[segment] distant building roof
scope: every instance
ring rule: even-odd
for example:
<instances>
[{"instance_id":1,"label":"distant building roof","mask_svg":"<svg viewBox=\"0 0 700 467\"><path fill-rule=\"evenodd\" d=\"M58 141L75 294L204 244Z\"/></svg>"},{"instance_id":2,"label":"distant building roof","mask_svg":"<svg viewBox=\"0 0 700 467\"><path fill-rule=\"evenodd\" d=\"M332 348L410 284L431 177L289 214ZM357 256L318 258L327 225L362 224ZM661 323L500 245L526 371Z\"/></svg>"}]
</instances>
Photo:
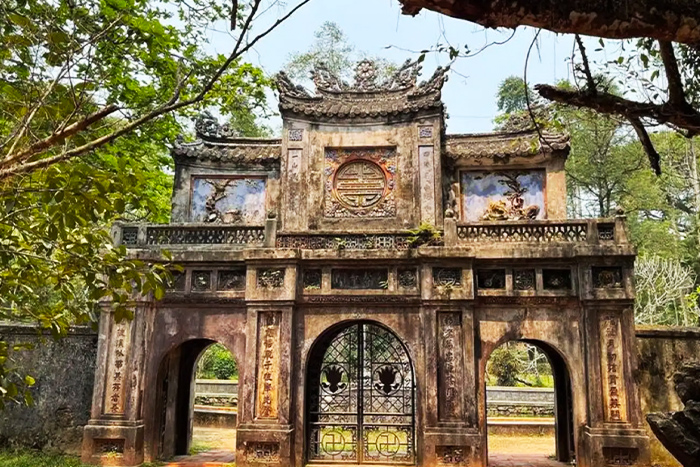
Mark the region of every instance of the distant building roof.
<instances>
[{"instance_id":1,"label":"distant building roof","mask_svg":"<svg viewBox=\"0 0 700 467\"><path fill-rule=\"evenodd\" d=\"M446 145L445 156L454 159L476 159L481 158L506 159L513 157L526 157L544 153L556 153L566 156L570 149L570 136L565 134L543 133L542 137L534 130L512 132L472 134L460 134L446 135Z\"/></svg>"},{"instance_id":2,"label":"distant building roof","mask_svg":"<svg viewBox=\"0 0 700 467\"><path fill-rule=\"evenodd\" d=\"M418 84L417 79L421 69L420 61L408 61L392 76L382 82L378 82L375 62L363 59L356 67L354 84L348 84L323 65L317 66L312 75L316 90L315 95L311 95L305 88L294 84L284 72L277 74L277 81L281 112L301 117L318 118L360 119L367 118L373 119L417 114L422 112L439 113L443 112L443 104L441 100L441 89L447 78L446 74L447 68L439 67L428 81Z\"/></svg>"}]
</instances>

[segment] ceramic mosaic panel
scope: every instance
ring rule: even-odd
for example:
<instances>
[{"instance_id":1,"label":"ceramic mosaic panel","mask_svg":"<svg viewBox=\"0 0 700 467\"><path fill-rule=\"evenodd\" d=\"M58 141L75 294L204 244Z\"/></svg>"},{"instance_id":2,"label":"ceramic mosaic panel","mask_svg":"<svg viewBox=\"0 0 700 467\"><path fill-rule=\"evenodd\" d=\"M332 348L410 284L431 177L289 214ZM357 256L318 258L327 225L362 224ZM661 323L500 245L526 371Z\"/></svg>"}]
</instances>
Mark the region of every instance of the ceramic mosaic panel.
<instances>
[{"instance_id":1,"label":"ceramic mosaic panel","mask_svg":"<svg viewBox=\"0 0 700 467\"><path fill-rule=\"evenodd\" d=\"M232 224L259 225L264 224L265 216L265 178L215 178L195 177L192 181L191 214L191 221Z\"/></svg>"},{"instance_id":2,"label":"ceramic mosaic panel","mask_svg":"<svg viewBox=\"0 0 700 467\"><path fill-rule=\"evenodd\" d=\"M526 219L545 219L545 170L511 171L466 171L461 173L461 184L463 219L468 222L513 220Z\"/></svg>"},{"instance_id":3,"label":"ceramic mosaic panel","mask_svg":"<svg viewBox=\"0 0 700 467\"><path fill-rule=\"evenodd\" d=\"M384 218L396 216L395 184L396 166L396 148L327 148L325 154L325 174L324 213L326 217L365 217Z\"/></svg>"}]
</instances>

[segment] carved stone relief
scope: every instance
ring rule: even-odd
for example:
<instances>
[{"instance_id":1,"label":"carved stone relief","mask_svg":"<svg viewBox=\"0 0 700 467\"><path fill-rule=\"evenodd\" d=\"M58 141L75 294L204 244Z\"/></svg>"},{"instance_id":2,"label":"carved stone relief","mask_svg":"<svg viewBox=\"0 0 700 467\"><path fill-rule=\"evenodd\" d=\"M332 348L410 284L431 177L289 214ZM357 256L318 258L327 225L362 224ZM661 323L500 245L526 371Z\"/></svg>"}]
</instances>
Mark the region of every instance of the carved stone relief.
<instances>
[{"instance_id":1,"label":"carved stone relief","mask_svg":"<svg viewBox=\"0 0 700 467\"><path fill-rule=\"evenodd\" d=\"M463 415L462 383L464 378L463 371L463 353L461 315L456 312L443 312L438 314L438 353L439 357L438 368L438 376L439 400L438 404L439 416L441 421L461 420Z\"/></svg>"},{"instance_id":2,"label":"carved stone relief","mask_svg":"<svg viewBox=\"0 0 700 467\"><path fill-rule=\"evenodd\" d=\"M419 146L419 171L420 193L421 218L423 222L427 222L433 224L435 223L435 163L433 155L433 146Z\"/></svg>"},{"instance_id":3,"label":"carved stone relief","mask_svg":"<svg viewBox=\"0 0 700 467\"><path fill-rule=\"evenodd\" d=\"M636 465L639 453L637 448L615 447L603 447L603 456L607 465L610 466L627 466Z\"/></svg>"},{"instance_id":4,"label":"carved stone relief","mask_svg":"<svg viewBox=\"0 0 700 467\"><path fill-rule=\"evenodd\" d=\"M258 316L258 368L256 410L257 418L266 419L276 419L278 415L278 399L280 352L280 312L261 312Z\"/></svg>"},{"instance_id":5,"label":"carved stone relief","mask_svg":"<svg viewBox=\"0 0 700 467\"><path fill-rule=\"evenodd\" d=\"M437 464L447 466L467 466L468 464L467 452L470 448L463 446L435 446Z\"/></svg>"},{"instance_id":6,"label":"carved stone relief","mask_svg":"<svg viewBox=\"0 0 700 467\"><path fill-rule=\"evenodd\" d=\"M217 289L221 291L244 290L246 286L246 268L239 268L241 269L227 270L221 270L218 274L218 282Z\"/></svg>"},{"instance_id":7,"label":"carved stone relief","mask_svg":"<svg viewBox=\"0 0 700 467\"><path fill-rule=\"evenodd\" d=\"M432 138L433 136L433 127L431 126L420 126L419 129L419 138L423 139Z\"/></svg>"},{"instance_id":8,"label":"carved stone relief","mask_svg":"<svg viewBox=\"0 0 700 467\"><path fill-rule=\"evenodd\" d=\"M592 267L593 282L594 288L623 288L622 277L622 268L618 267Z\"/></svg>"},{"instance_id":9,"label":"carved stone relief","mask_svg":"<svg viewBox=\"0 0 700 467\"><path fill-rule=\"evenodd\" d=\"M334 289L388 289L388 269L333 269L331 273L331 287Z\"/></svg>"},{"instance_id":10,"label":"carved stone relief","mask_svg":"<svg viewBox=\"0 0 700 467\"><path fill-rule=\"evenodd\" d=\"M303 285L304 289L308 290L315 289L320 289L322 284L322 271L319 269L306 269L303 273Z\"/></svg>"},{"instance_id":11,"label":"carved stone relief","mask_svg":"<svg viewBox=\"0 0 700 467\"><path fill-rule=\"evenodd\" d=\"M477 271L477 287L481 289L505 289L506 284L505 281L505 269L481 269Z\"/></svg>"},{"instance_id":12,"label":"carved stone relief","mask_svg":"<svg viewBox=\"0 0 700 467\"><path fill-rule=\"evenodd\" d=\"M542 273L543 277L543 288L546 290L571 290L571 273L570 269L543 269Z\"/></svg>"},{"instance_id":13,"label":"carved stone relief","mask_svg":"<svg viewBox=\"0 0 700 467\"><path fill-rule=\"evenodd\" d=\"M605 409L605 420L609 422L627 422L627 410L623 362L621 357L622 349L620 322L619 316L613 313L601 315L600 322L601 356L603 392Z\"/></svg>"},{"instance_id":14,"label":"carved stone relief","mask_svg":"<svg viewBox=\"0 0 700 467\"><path fill-rule=\"evenodd\" d=\"M523 291L531 290L535 290L536 286L535 279L535 269L515 269L513 272L513 286L514 290Z\"/></svg>"},{"instance_id":15,"label":"carved stone relief","mask_svg":"<svg viewBox=\"0 0 700 467\"><path fill-rule=\"evenodd\" d=\"M461 287L462 283L462 270L459 268L433 268L433 278L434 286L439 287Z\"/></svg>"},{"instance_id":16,"label":"carved stone relief","mask_svg":"<svg viewBox=\"0 0 700 467\"><path fill-rule=\"evenodd\" d=\"M203 291L207 291L211 290L211 271L203 270L197 270L192 272L192 279L191 290L198 292Z\"/></svg>"},{"instance_id":17,"label":"carved stone relief","mask_svg":"<svg viewBox=\"0 0 700 467\"><path fill-rule=\"evenodd\" d=\"M396 217L396 200L394 196L396 167L396 148L328 148L325 155L325 180L324 211L326 217Z\"/></svg>"},{"instance_id":18,"label":"carved stone relief","mask_svg":"<svg viewBox=\"0 0 700 467\"><path fill-rule=\"evenodd\" d=\"M304 130L302 129L289 129L288 132L288 140L290 141L299 142L297 141L302 141L303 137L303 134Z\"/></svg>"},{"instance_id":19,"label":"carved stone relief","mask_svg":"<svg viewBox=\"0 0 700 467\"><path fill-rule=\"evenodd\" d=\"M248 463L269 464L277 464L280 460L280 447L279 443L253 442L249 442L246 444L245 453L246 459Z\"/></svg>"},{"instance_id":20,"label":"carved stone relief","mask_svg":"<svg viewBox=\"0 0 700 467\"><path fill-rule=\"evenodd\" d=\"M415 269L411 268L407 269L398 269L398 281L399 287L407 289L412 289L417 287L417 273Z\"/></svg>"},{"instance_id":21,"label":"carved stone relief","mask_svg":"<svg viewBox=\"0 0 700 467\"><path fill-rule=\"evenodd\" d=\"M257 286L260 288L279 288L283 286L284 282L285 273L285 269L279 268L271 268L269 269L259 269L257 272Z\"/></svg>"}]
</instances>

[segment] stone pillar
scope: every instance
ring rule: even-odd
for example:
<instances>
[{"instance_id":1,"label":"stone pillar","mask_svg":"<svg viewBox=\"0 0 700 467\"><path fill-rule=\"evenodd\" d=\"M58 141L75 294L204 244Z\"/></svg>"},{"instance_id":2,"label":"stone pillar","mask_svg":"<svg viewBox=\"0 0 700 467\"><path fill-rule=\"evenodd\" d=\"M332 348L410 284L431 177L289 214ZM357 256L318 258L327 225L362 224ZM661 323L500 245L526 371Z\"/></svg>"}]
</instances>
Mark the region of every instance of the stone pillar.
<instances>
[{"instance_id":1,"label":"stone pillar","mask_svg":"<svg viewBox=\"0 0 700 467\"><path fill-rule=\"evenodd\" d=\"M291 393L293 301L296 289L296 267L288 264L284 266L262 264L249 267L246 296L247 302L247 319L246 332L249 337L245 358L246 372L239 388L239 424L237 432L236 465L241 466L264 464L270 466L289 466L293 464L293 427L291 422L292 404Z\"/></svg>"},{"instance_id":2,"label":"stone pillar","mask_svg":"<svg viewBox=\"0 0 700 467\"><path fill-rule=\"evenodd\" d=\"M636 385L633 375L635 362L634 327L632 317L631 303L621 302L617 304L603 303L588 303L585 312L586 324L584 346L588 375L588 425L583 427L582 438L580 442L583 455L579 457L578 463L583 467L603 467L609 465L623 465L646 466L650 465L648 438L641 426L641 416Z\"/></svg>"},{"instance_id":3,"label":"stone pillar","mask_svg":"<svg viewBox=\"0 0 700 467\"><path fill-rule=\"evenodd\" d=\"M87 463L109 465L131 466L140 465L144 458L143 446L144 428L141 412L141 401L142 393L140 389L142 383L144 362L144 341L146 317L150 309L150 304L146 303L134 304L134 319L116 322L111 311L105 309L100 316L97 358L91 417L84 431L82 451L82 462Z\"/></svg>"}]
</instances>

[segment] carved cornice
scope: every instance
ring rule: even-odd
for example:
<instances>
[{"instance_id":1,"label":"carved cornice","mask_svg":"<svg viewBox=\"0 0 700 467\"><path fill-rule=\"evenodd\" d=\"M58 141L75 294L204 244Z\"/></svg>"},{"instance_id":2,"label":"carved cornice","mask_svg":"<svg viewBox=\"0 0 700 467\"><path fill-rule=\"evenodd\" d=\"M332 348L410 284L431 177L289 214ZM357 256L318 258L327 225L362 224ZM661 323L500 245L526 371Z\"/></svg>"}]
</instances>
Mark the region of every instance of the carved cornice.
<instances>
[{"instance_id":1,"label":"carved cornice","mask_svg":"<svg viewBox=\"0 0 700 467\"><path fill-rule=\"evenodd\" d=\"M376 65L372 60L363 60L356 66L354 84L348 84L323 65L317 66L311 74L317 91L313 96L305 88L294 84L283 71L277 75L277 85L280 96L280 110L285 113L318 118L360 119L385 117L429 111L442 114L443 104L441 100L441 89L447 78L446 74L448 68L438 67L433 75L428 81L418 84L417 78L421 70L421 62L409 60L390 77L382 82L378 81Z\"/></svg>"}]
</instances>

